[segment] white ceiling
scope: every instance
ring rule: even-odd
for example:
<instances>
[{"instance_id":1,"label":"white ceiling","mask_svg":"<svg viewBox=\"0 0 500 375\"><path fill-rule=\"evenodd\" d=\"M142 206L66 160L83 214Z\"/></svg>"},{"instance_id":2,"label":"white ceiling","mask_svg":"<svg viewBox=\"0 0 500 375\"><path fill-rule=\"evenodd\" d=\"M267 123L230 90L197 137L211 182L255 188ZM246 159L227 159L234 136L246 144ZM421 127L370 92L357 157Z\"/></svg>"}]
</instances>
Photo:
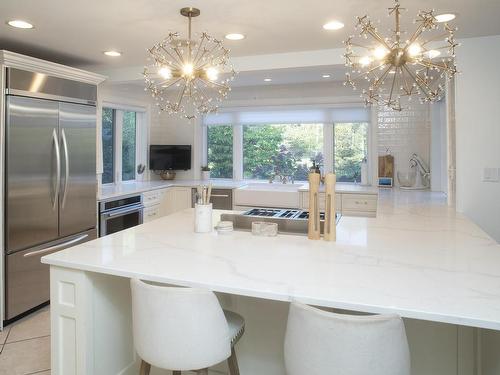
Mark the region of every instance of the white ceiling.
<instances>
[{"instance_id":1,"label":"white ceiling","mask_svg":"<svg viewBox=\"0 0 500 375\"><path fill-rule=\"evenodd\" d=\"M338 48L342 47L342 40L353 32L355 16L369 14L374 20L381 19L386 26L380 26L381 32L392 25L392 19L386 19L387 8L392 5L392 0L292 0L193 0L188 2L176 0L97 0L74 1L62 0L40 1L36 0L0 0L0 49L6 49L76 66L92 67L96 69L111 69L143 65L145 60L145 49L159 40L170 30L185 31L187 21L177 13L182 6L198 6L203 14L194 21L194 31L208 31L211 35L221 38L228 32L242 32L248 37L242 41L225 41L225 45L232 50L232 56L245 56ZM419 9L435 9L439 12L458 12L456 23L459 28L458 38L500 34L500 0L401 0L402 6L408 8L404 24L413 29L411 22ZM14 29L6 25L5 21L16 18L25 19L36 25L34 30ZM324 31L321 26L330 19L339 19L347 26L341 31ZM113 59L102 55L103 50L116 49L124 52L122 57Z\"/></svg>"}]
</instances>

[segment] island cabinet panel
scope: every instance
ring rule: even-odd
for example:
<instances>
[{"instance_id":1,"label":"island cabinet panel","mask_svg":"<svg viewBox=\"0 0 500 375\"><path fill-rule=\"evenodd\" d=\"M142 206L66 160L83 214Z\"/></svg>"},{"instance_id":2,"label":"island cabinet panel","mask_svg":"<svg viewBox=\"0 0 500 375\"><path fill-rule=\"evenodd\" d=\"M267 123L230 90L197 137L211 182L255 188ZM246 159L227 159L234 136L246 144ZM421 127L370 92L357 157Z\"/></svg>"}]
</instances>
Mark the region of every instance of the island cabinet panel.
<instances>
[{"instance_id":1,"label":"island cabinet panel","mask_svg":"<svg viewBox=\"0 0 500 375\"><path fill-rule=\"evenodd\" d=\"M133 342L130 284L130 278L51 266L51 319L52 375L135 375L139 373L140 359L135 352ZM404 319L411 353L412 375L498 375L497 369L500 364L498 356L498 333L485 330L482 339L480 329L412 319ZM246 332L236 347L241 374L285 375L283 349L289 303L285 301L277 301L224 293L217 293L222 306L245 316ZM226 364L222 363L210 369L217 373L227 374ZM166 375L170 372L153 368L150 375ZM482 355L478 348L479 340L483 345ZM339 313L353 313L346 311L327 309ZM479 373L477 369L483 365L483 372Z\"/></svg>"},{"instance_id":2,"label":"island cabinet panel","mask_svg":"<svg viewBox=\"0 0 500 375\"><path fill-rule=\"evenodd\" d=\"M169 187L171 188L165 189L165 193L162 197L160 205L160 217L168 215L191 207L191 187Z\"/></svg>"},{"instance_id":3,"label":"island cabinet panel","mask_svg":"<svg viewBox=\"0 0 500 375\"><path fill-rule=\"evenodd\" d=\"M130 282L128 278L124 278L51 266L51 375L135 375L139 373L139 361L133 345Z\"/></svg>"}]
</instances>

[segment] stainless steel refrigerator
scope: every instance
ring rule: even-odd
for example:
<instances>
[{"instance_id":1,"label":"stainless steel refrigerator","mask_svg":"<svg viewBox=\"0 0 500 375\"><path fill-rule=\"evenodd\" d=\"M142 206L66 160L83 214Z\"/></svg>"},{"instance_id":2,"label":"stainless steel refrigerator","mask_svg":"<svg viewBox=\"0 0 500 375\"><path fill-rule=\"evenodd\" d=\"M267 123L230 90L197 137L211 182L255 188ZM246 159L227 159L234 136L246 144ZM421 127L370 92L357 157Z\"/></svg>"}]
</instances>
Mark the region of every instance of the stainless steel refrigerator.
<instances>
[{"instance_id":1,"label":"stainless steel refrigerator","mask_svg":"<svg viewBox=\"0 0 500 375\"><path fill-rule=\"evenodd\" d=\"M49 300L49 268L39 262L42 256L96 238L96 105L97 88L93 85L21 70L7 68L5 147L4 179L5 183L4 225L5 261L5 319L9 320L44 303Z\"/></svg>"}]
</instances>

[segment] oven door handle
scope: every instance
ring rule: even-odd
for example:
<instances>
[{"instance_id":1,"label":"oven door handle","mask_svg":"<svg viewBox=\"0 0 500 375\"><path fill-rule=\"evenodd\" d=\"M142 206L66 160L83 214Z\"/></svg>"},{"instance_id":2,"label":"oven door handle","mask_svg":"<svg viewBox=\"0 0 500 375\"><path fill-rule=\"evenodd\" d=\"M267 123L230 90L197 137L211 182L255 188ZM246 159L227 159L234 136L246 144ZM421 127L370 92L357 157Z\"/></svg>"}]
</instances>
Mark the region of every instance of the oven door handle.
<instances>
[{"instance_id":1,"label":"oven door handle","mask_svg":"<svg viewBox=\"0 0 500 375\"><path fill-rule=\"evenodd\" d=\"M141 206L137 206L129 207L117 210L113 210L112 212L102 213L103 218L110 218L118 216L122 216L131 213L139 211L141 211L143 208L142 204Z\"/></svg>"}]
</instances>

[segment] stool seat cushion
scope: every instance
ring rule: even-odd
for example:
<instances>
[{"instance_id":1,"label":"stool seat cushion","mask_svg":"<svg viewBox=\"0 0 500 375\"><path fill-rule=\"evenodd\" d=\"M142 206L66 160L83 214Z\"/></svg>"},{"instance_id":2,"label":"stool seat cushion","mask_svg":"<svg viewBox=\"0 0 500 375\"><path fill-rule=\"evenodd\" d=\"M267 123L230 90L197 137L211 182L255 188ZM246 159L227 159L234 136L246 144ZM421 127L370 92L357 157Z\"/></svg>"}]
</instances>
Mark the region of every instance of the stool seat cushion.
<instances>
[{"instance_id":1,"label":"stool seat cushion","mask_svg":"<svg viewBox=\"0 0 500 375\"><path fill-rule=\"evenodd\" d=\"M235 345L244 333L245 323L244 318L240 315L234 312L227 310L223 310L225 316L228 324L229 330L229 335L231 342L231 346Z\"/></svg>"}]
</instances>

